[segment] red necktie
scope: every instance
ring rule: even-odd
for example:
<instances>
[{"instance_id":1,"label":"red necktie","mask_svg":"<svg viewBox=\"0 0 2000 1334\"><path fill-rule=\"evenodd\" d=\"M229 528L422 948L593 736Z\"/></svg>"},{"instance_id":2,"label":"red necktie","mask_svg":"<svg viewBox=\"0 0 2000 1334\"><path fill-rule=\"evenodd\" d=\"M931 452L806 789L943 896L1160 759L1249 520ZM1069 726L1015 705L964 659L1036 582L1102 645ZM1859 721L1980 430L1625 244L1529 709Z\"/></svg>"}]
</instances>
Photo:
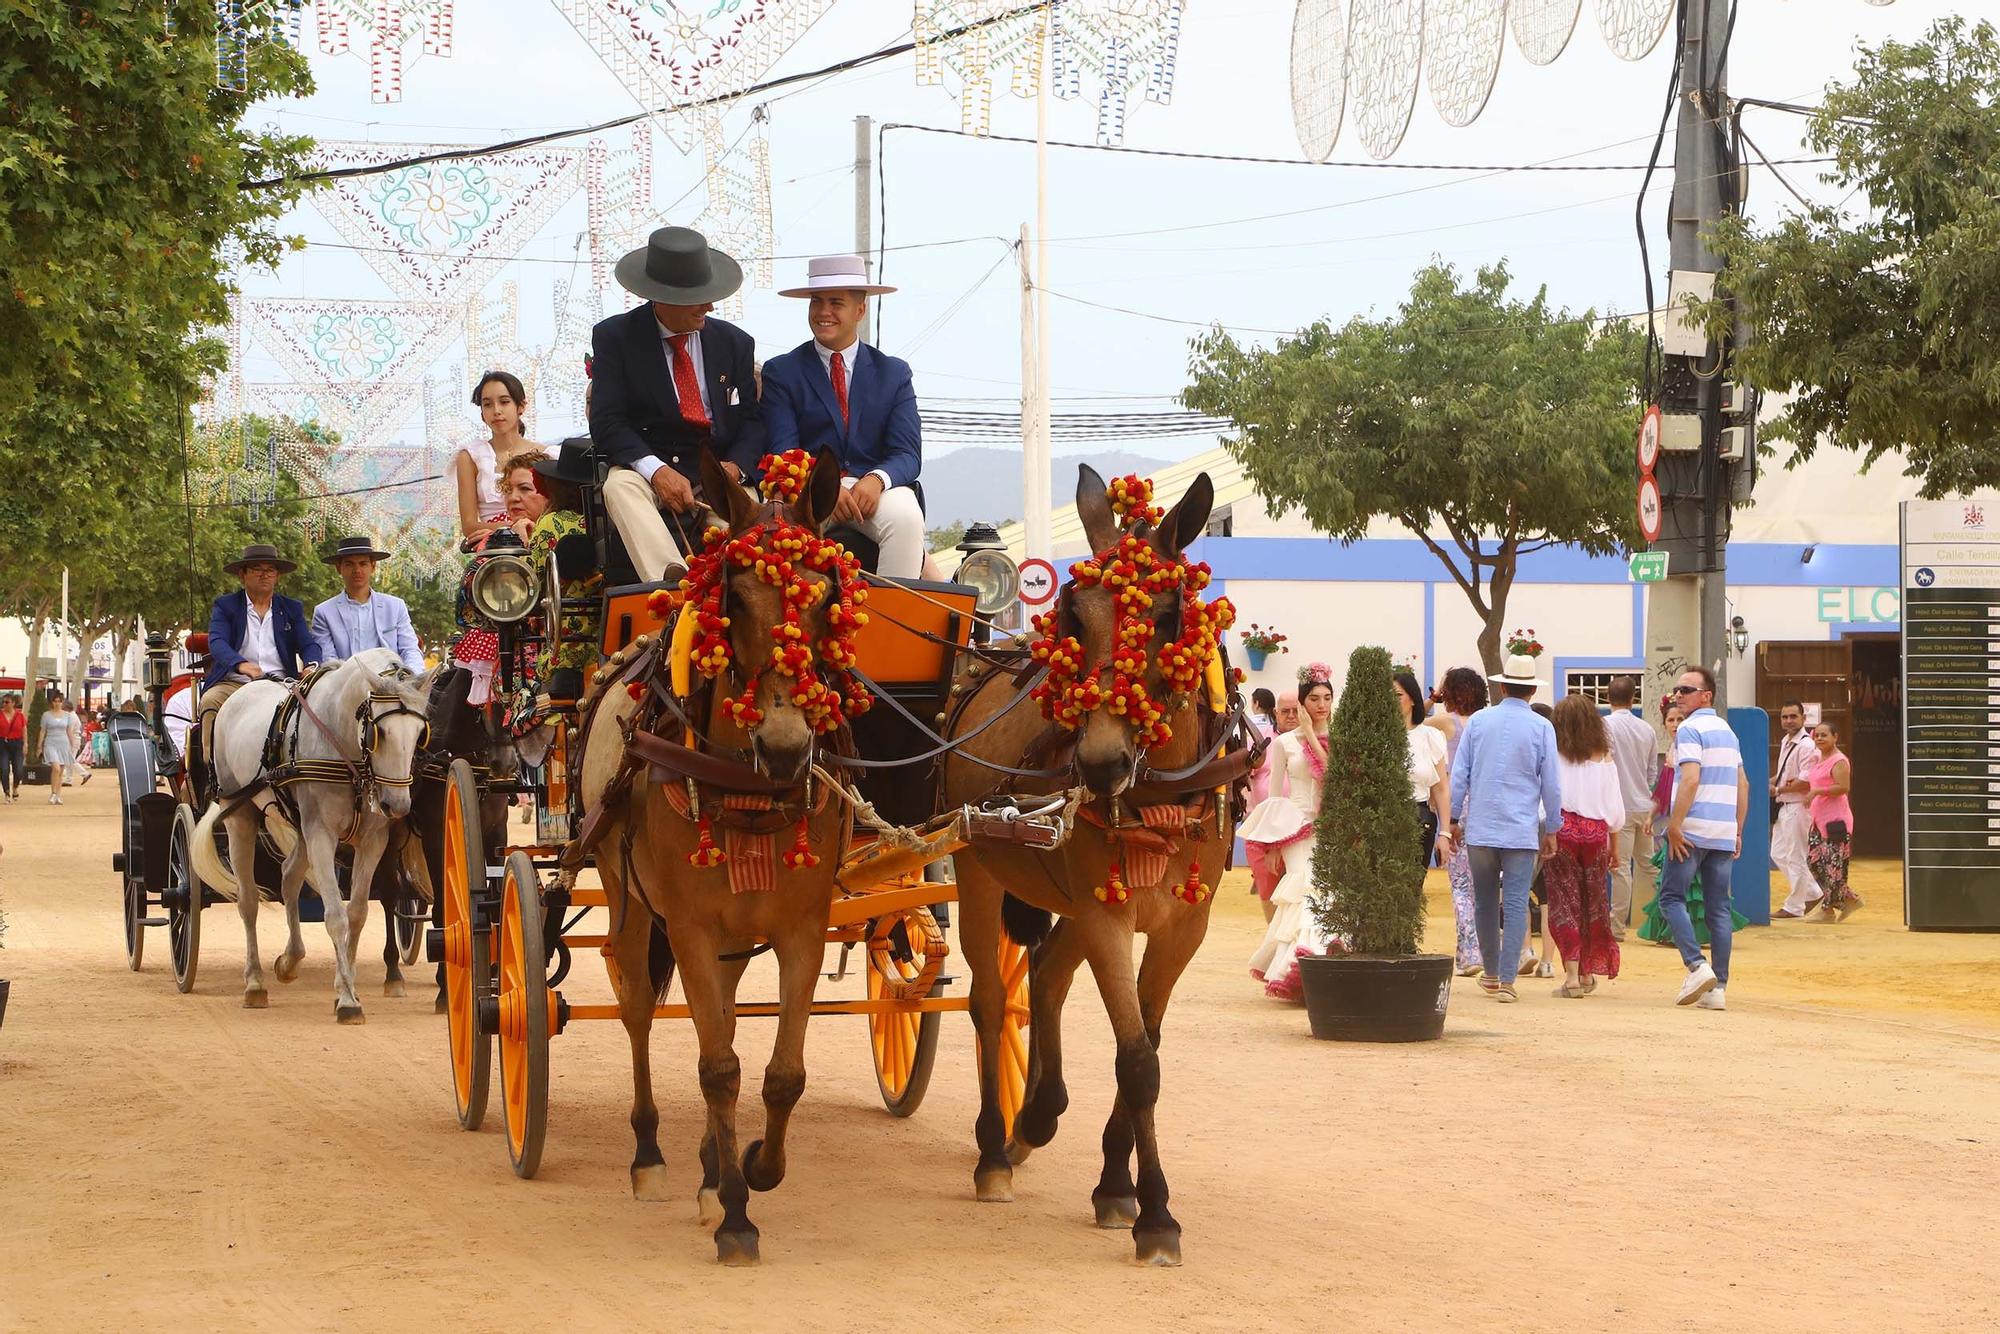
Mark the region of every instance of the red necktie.
<instances>
[{"instance_id":1,"label":"red necktie","mask_svg":"<svg viewBox=\"0 0 2000 1334\"><path fill-rule=\"evenodd\" d=\"M842 354L836 351L831 354L830 372L834 394L844 425L848 422L849 414L847 378Z\"/></svg>"},{"instance_id":2,"label":"red necktie","mask_svg":"<svg viewBox=\"0 0 2000 1334\"><path fill-rule=\"evenodd\" d=\"M684 420L690 425L705 428L711 423L702 403L699 380L686 342L693 334L674 334L669 340L672 351L672 367L677 395Z\"/></svg>"}]
</instances>

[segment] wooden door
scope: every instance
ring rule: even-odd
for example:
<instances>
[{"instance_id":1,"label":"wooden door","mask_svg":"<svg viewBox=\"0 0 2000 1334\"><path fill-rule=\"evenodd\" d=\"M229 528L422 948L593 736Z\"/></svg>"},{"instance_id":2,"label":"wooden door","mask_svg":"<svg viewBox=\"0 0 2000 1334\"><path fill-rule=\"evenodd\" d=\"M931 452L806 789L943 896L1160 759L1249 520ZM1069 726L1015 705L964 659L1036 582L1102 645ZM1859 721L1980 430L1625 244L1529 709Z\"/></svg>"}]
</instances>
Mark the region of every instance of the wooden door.
<instances>
[{"instance_id":1,"label":"wooden door","mask_svg":"<svg viewBox=\"0 0 2000 1334\"><path fill-rule=\"evenodd\" d=\"M1853 774L1852 804L1855 810L1855 853L1860 856L1893 857L1901 855L1900 788L1901 784L1900 721L1883 722L1891 717L1870 703L1883 691L1878 684L1858 693L1855 684L1857 640L1843 639L1831 641L1766 641L1757 646L1757 705L1773 717L1771 763L1775 767L1778 742L1783 735L1775 720L1784 700L1798 699L1836 727L1843 751L1849 755ZM1872 677L1882 670L1881 658L1895 661L1893 647L1885 653L1873 640L1884 639L1893 646L1895 636L1867 636L1859 651L1868 657Z\"/></svg>"}]
</instances>

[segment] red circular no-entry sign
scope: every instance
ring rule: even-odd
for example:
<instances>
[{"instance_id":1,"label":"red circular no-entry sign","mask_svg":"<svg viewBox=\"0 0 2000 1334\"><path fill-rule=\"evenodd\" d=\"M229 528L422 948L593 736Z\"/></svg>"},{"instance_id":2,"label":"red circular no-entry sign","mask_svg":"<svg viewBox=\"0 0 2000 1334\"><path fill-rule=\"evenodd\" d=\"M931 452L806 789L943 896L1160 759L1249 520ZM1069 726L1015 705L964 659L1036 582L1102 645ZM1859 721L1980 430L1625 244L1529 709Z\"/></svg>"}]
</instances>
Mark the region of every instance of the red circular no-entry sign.
<instances>
[{"instance_id":1,"label":"red circular no-entry sign","mask_svg":"<svg viewBox=\"0 0 2000 1334\"><path fill-rule=\"evenodd\" d=\"M1642 537L1648 545L1658 540L1662 526L1662 498L1657 480L1649 473L1640 478L1637 495L1637 515Z\"/></svg>"},{"instance_id":2,"label":"red circular no-entry sign","mask_svg":"<svg viewBox=\"0 0 2000 1334\"><path fill-rule=\"evenodd\" d=\"M1057 593L1057 580L1055 568L1049 561L1041 558L1027 558L1019 565L1019 578L1020 600L1025 606L1040 607L1053 601Z\"/></svg>"}]
</instances>

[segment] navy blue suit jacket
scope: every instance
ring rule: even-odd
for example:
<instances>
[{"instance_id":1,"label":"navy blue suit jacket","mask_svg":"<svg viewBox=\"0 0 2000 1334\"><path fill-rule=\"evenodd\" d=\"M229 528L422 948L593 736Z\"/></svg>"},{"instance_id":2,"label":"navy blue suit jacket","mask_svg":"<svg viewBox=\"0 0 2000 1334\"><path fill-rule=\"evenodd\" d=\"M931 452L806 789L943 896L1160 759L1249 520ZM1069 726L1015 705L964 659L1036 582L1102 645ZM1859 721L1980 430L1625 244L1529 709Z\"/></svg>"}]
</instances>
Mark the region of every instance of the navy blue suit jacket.
<instances>
[{"instance_id":1,"label":"navy blue suit jacket","mask_svg":"<svg viewBox=\"0 0 2000 1334\"><path fill-rule=\"evenodd\" d=\"M891 487L912 485L921 472L921 426L909 363L863 343L856 343L849 372L849 415L842 422L829 374L813 341L808 342L764 363L762 405L769 451L775 454L797 446L813 452L829 444L839 453L845 475L859 477L878 469L886 473Z\"/></svg>"},{"instance_id":2,"label":"navy blue suit jacket","mask_svg":"<svg viewBox=\"0 0 2000 1334\"><path fill-rule=\"evenodd\" d=\"M212 687L226 678L245 658L241 651L248 619L248 598L240 589L220 596L213 602L209 627L209 667L202 684ZM295 676L303 673L303 667L322 660L308 623L302 602L275 593L272 601L273 638L286 674Z\"/></svg>"},{"instance_id":3,"label":"navy blue suit jacket","mask_svg":"<svg viewBox=\"0 0 2000 1334\"><path fill-rule=\"evenodd\" d=\"M747 475L765 453L765 433L756 392L754 340L746 331L710 316L698 336L712 422L706 431L689 425L683 417L660 327L649 304L601 321L594 328L590 435L601 455L611 463L630 466L649 454L656 456L694 483L698 483L699 450L708 443L720 461L735 462Z\"/></svg>"}]
</instances>

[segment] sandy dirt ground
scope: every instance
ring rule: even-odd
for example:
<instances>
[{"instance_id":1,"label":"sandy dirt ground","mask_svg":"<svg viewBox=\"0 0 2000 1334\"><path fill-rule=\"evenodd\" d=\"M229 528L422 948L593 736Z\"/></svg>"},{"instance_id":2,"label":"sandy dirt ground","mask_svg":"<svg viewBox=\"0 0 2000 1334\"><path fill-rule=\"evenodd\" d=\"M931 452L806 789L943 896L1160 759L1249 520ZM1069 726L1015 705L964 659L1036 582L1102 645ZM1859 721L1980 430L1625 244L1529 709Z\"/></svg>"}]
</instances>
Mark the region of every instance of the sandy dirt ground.
<instances>
[{"instance_id":1,"label":"sandy dirt ground","mask_svg":"<svg viewBox=\"0 0 2000 1334\"><path fill-rule=\"evenodd\" d=\"M662 1024L653 1043L668 1163L686 1170L687 1202L640 1205L627 1193L629 1057L616 1024L577 1025L556 1041L549 1146L536 1181L512 1177L493 1111L480 1134L456 1129L447 1082L445 1033L424 986L399 1001L380 997L379 912L364 944L365 1028L332 1023L328 939L311 925L304 974L260 1013L240 1009L241 932L232 908L209 909L197 992L174 992L163 930L150 933L145 971L128 972L119 937L114 780L107 773L54 809L39 790L0 812L0 890L11 925L0 962L14 989L0 1037L0 1330L701 1329L1917 1330L1999 1327L2000 939L1904 932L1893 867L1867 871L1868 910L1845 926L1790 923L1741 937L1727 1014L1674 1009L1672 951L1631 944L1624 976L1587 1001L1559 1001L1532 981L1512 1008L1458 986L1442 1043L1374 1048L1312 1042L1301 1012L1266 1000L1243 972L1262 921L1234 881L1167 1021L1160 1123L1188 1263L1174 1272L1134 1268L1128 1236L1089 1226L1099 1127L1113 1087L1108 1030L1091 988L1080 984L1070 1003L1072 1109L1056 1142L1017 1171L1012 1205L974 1203L969 1025L950 1015L928 1103L907 1122L881 1112L860 1019L816 1020L787 1182L752 1205L764 1237L761 1269L722 1270L693 1210L699 1113L690 1030ZM768 1057L769 1022L745 1021L746 1141L762 1116L750 1076ZM572 998L609 998L594 965ZM282 918L265 909L265 955L281 945ZM1451 940L1446 906L1430 942Z\"/></svg>"}]
</instances>

